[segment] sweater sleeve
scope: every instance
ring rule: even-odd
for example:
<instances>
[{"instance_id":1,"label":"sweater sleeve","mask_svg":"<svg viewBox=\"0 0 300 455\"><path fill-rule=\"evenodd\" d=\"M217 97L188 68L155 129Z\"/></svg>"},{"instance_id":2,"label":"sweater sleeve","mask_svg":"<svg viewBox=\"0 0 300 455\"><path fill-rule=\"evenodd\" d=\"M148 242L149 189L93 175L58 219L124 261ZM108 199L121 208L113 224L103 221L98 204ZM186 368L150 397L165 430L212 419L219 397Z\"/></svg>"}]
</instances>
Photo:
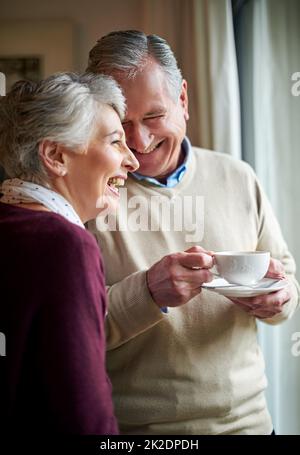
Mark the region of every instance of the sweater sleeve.
<instances>
[{"instance_id":1,"label":"sweater sleeve","mask_svg":"<svg viewBox=\"0 0 300 455\"><path fill-rule=\"evenodd\" d=\"M106 320L107 340L107 350L113 349L128 341L156 324L164 319L163 313L155 303L152 298L146 282L146 271L140 271L132 274L108 288L109 305L109 309Z\"/></svg>"},{"instance_id":2,"label":"sweater sleeve","mask_svg":"<svg viewBox=\"0 0 300 455\"><path fill-rule=\"evenodd\" d=\"M45 290L37 322L38 338L41 347L38 352L40 381L45 391L46 406L57 427L52 430L66 434L117 434L117 427L112 406L110 381L106 377L105 362L105 341L104 318L106 307L106 295L101 257L96 243L91 235L82 230L82 234L68 232L66 236L60 233L55 238L55 243L48 242L49 248L45 253L47 258L44 284L40 283ZM82 229L76 227L77 231Z\"/></svg>"},{"instance_id":3,"label":"sweater sleeve","mask_svg":"<svg viewBox=\"0 0 300 455\"><path fill-rule=\"evenodd\" d=\"M283 305L282 312L271 318L262 319L263 322L273 325L277 324L291 317L299 305L299 285L295 277L296 267L295 262L284 240L281 230L270 203L256 177L255 176L256 194L256 199L258 211L258 228L259 226L258 237L257 250L265 250L270 251L272 257L281 261L290 284L292 298Z\"/></svg>"}]
</instances>

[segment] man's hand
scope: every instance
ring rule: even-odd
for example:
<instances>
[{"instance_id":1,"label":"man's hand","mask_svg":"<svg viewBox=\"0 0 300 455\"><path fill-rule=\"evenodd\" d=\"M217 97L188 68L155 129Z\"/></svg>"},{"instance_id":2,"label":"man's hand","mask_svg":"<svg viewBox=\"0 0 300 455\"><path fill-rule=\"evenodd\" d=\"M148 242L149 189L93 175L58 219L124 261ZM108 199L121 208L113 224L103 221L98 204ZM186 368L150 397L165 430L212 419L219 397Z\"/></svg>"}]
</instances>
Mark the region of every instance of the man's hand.
<instances>
[{"instance_id":1,"label":"man's hand","mask_svg":"<svg viewBox=\"0 0 300 455\"><path fill-rule=\"evenodd\" d=\"M276 259L270 258L270 262L267 274L265 276L266 278L279 279L283 279L286 277L285 274L284 268L281 262L280 261Z\"/></svg>"},{"instance_id":2,"label":"man's hand","mask_svg":"<svg viewBox=\"0 0 300 455\"><path fill-rule=\"evenodd\" d=\"M213 266L213 260L212 253L205 250L198 246L195 246L185 251L168 255L164 257L150 268L147 273L147 282L149 290L155 303L160 307L168 306L173 307L179 306L184 304L201 292L201 285L205 282L209 282L214 278L212 274L208 269Z\"/></svg>"},{"instance_id":3,"label":"man's hand","mask_svg":"<svg viewBox=\"0 0 300 455\"><path fill-rule=\"evenodd\" d=\"M230 300L236 304L245 311L255 317L263 319L264 318L270 318L281 312L283 306L291 297L290 287L288 286L283 289L269 294L268 294L245 298L231 298ZM284 269L280 261L271 258L269 268L266 277L276 279L284 279L285 277Z\"/></svg>"}]
</instances>

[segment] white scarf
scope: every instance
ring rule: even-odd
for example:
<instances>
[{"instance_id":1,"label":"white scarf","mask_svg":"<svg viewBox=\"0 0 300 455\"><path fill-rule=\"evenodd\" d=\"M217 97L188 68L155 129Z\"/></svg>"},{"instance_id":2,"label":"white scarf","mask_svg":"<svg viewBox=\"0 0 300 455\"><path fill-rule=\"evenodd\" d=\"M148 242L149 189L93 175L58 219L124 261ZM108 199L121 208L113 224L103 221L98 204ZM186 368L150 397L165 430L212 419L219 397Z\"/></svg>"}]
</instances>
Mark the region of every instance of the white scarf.
<instances>
[{"instance_id":1,"label":"white scarf","mask_svg":"<svg viewBox=\"0 0 300 455\"><path fill-rule=\"evenodd\" d=\"M85 229L84 225L74 209L63 196L56 192L34 183L14 178L16 179L11 179L5 180L2 184L0 191L3 195L0 200L2 202L11 204L30 203L38 202L48 208L49 210L62 216L69 221Z\"/></svg>"}]
</instances>

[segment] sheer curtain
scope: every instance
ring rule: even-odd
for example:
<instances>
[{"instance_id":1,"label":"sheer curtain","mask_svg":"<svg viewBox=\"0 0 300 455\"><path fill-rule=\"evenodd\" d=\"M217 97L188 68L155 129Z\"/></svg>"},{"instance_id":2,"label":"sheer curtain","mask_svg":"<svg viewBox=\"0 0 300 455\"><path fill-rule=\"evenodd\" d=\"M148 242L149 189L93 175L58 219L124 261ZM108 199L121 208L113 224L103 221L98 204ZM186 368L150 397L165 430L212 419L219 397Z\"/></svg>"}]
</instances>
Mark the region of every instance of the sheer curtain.
<instances>
[{"instance_id":1,"label":"sheer curtain","mask_svg":"<svg viewBox=\"0 0 300 455\"><path fill-rule=\"evenodd\" d=\"M195 0L195 13L194 17L195 25L195 38L197 53L195 64L197 72L196 86L198 90L200 118L203 123L203 135L211 148L233 155L237 158L241 158L240 115L240 105L236 56L235 49L231 2L215 0ZM209 140L205 137L209 132L210 136Z\"/></svg>"},{"instance_id":2,"label":"sheer curtain","mask_svg":"<svg viewBox=\"0 0 300 455\"><path fill-rule=\"evenodd\" d=\"M298 226L300 221L300 205L297 200L300 195L300 182L299 178L300 164L300 98L292 95L292 75L300 70L300 2L296 0L251 0L233 2L235 9L236 38L239 67L242 107L243 158L252 164L268 194L281 225L286 240L298 264L300 263L300 238ZM266 368L269 385L267 396L273 418L275 429L279 434L300 434L300 357L293 356L292 351L293 342L292 334L300 330L300 316L299 311L291 320L277 327L269 327L263 324L259 325L259 334L266 361ZM300 277L298 269L298 281Z\"/></svg>"}]
</instances>

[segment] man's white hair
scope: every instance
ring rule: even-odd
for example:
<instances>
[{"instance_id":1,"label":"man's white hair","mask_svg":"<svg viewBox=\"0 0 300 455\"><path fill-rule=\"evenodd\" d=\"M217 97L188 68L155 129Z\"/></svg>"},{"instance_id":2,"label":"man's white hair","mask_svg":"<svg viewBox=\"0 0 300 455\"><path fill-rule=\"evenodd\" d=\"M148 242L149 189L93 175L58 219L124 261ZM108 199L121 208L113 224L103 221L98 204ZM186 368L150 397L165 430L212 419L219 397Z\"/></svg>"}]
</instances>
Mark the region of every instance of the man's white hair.
<instances>
[{"instance_id":1,"label":"man's white hair","mask_svg":"<svg viewBox=\"0 0 300 455\"><path fill-rule=\"evenodd\" d=\"M95 73L102 73L111 75L120 74L128 78L133 78L151 59L158 63L161 69L165 75L170 94L175 101L177 101L181 92L182 84L182 75L177 63L176 59L168 43L162 38L156 35L147 35L142 32L134 30L112 32L102 37L90 51L87 71Z\"/></svg>"}]
</instances>

